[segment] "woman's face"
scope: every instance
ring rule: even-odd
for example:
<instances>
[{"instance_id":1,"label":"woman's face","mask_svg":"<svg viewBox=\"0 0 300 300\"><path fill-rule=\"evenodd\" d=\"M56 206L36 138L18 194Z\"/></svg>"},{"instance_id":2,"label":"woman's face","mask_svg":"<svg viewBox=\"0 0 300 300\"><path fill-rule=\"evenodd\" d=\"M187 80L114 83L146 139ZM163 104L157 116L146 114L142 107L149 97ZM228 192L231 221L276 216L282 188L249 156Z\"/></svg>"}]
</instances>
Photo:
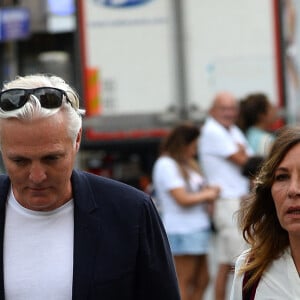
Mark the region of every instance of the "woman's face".
<instances>
[{"instance_id":1,"label":"woman's face","mask_svg":"<svg viewBox=\"0 0 300 300\"><path fill-rule=\"evenodd\" d=\"M195 140L186 146L186 150L185 154L187 159L189 159L195 157L197 153L197 142L198 140L197 139Z\"/></svg>"},{"instance_id":2,"label":"woman's face","mask_svg":"<svg viewBox=\"0 0 300 300\"><path fill-rule=\"evenodd\" d=\"M300 158L300 144L297 144L289 150L275 171L274 181L272 185L271 190L272 195L275 205L278 218L281 225L288 233L290 238L296 236L300 237Z\"/></svg>"}]
</instances>

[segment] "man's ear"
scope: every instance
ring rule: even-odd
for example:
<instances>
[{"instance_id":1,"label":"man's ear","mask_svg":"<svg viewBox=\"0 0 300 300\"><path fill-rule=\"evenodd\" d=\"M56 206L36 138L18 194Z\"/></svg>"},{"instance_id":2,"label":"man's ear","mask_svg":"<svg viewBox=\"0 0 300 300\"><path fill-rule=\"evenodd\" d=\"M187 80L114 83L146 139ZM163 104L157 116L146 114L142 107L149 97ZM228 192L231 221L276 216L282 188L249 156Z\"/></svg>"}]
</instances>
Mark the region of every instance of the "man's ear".
<instances>
[{"instance_id":1,"label":"man's ear","mask_svg":"<svg viewBox=\"0 0 300 300\"><path fill-rule=\"evenodd\" d=\"M81 127L77 135L75 145L76 152L78 152L80 147L81 140L82 134L82 129Z\"/></svg>"}]
</instances>

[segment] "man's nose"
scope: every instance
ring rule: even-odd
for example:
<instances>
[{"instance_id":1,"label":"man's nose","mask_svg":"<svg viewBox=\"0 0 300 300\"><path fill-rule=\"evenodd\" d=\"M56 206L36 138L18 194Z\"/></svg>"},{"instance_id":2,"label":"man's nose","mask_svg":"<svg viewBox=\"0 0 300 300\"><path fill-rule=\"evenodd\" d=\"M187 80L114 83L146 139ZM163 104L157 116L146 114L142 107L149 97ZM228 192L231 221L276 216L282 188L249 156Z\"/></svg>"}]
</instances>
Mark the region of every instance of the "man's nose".
<instances>
[{"instance_id":1,"label":"man's nose","mask_svg":"<svg viewBox=\"0 0 300 300\"><path fill-rule=\"evenodd\" d=\"M30 172L29 176L30 180L34 182L35 183L39 183L46 179L46 172L44 167L39 163L33 163L30 169Z\"/></svg>"}]
</instances>

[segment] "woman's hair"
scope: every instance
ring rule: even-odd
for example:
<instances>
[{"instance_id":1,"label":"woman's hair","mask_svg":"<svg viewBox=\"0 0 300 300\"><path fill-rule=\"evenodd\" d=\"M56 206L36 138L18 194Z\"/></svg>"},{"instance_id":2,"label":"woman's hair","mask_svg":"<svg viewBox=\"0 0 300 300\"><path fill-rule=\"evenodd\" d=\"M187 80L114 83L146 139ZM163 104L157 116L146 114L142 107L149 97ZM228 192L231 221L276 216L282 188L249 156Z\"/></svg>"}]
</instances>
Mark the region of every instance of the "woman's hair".
<instances>
[{"instance_id":1,"label":"woman's hair","mask_svg":"<svg viewBox=\"0 0 300 300\"><path fill-rule=\"evenodd\" d=\"M246 162L242 167L242 175L250 179L256 178L255 177L261 166L264 160L264 157L260 155L256 155L249 157L249 158Z\"/></svg>"},{"instance_id":2,"label":"woman's hair","mask_svg":"<svg viewBox=\"0 0 300 300\"><path fill-rule=\"evenodd\" d=\"M65 100L60 108L51 109L43 108L40 103L35 97L31 97L25 105L18 109L6 112L0 109L0 119L16 118L24 120L30 120L34 118L44 118L55 114L60 110L64 111L67 119L68 127L68 131L74 143L78 133L82 125L82 117L85 111L79 108L79 98L75 90L61 78L57 76L42 74L35 74L37 75L18 76L15 80L5 83L2 91L17 88L32 89L42 87L52 87L60 89L66 92L68 98L71 104Z\"/></svg>"},{"instance_id":3,"label":"woman's hair","mask_svg":"<svg viewBox=\"0 0 300 300\"><path fill-rule=\"evenodd\" d=\"M172 129L166 138L162 141L160 149L160 154L166 154L173 158L177 162L184 177L187 178L187 174L186 167L187 165L193 169L199 171L198 163L193 160L187 161L185 155L185 151L186 147L196 140L197 140L200 134L200 129L195 125L189 122L183 122Z\"/></svg>"},{"instance_id":4,"label":"woman's hair","mask_svg":"<svg viewBox=\"0 0 300 300\"><path fill-rule=\"evenodd\" d=\"M237 124L242 130L244 132L250 127L255 125L260 121L261 117L267 113L269 109L271 104L268 98L265 94L261 93L252 93L254 94L250 94L243 99L241 99L239 109L239 116L237 122Z\"/></svg>"},{"instance_id":5,"label":"woman's hair","mask_svg":"<svg viewBox=\"0 0 300 300\"><path fill-rule=\"evenodd\" d=\"M278 166L292 147L300 143L300 127L295 126L293 127L286 126L278 131L278 135L274 143L268 156L265 160L255 180L255 185L250 198L244 202L238 214L240 226L245 240L249 243L251 247L244 265L240 273L249 272L250 278L245 288L251 287L262 275L271 262L280 256L289 244L288 232L282 228L279 222L271 192L274 181L275 172Z\"/></svg>"}]
</instances>

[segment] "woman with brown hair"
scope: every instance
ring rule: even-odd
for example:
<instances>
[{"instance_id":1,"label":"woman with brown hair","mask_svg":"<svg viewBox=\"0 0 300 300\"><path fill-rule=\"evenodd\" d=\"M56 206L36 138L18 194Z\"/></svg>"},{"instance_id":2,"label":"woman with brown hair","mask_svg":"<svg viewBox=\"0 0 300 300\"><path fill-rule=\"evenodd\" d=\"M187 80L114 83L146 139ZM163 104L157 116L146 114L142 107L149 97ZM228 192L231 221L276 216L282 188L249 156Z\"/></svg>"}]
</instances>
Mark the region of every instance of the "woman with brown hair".
<instances>
[{"instance_id":1,"label":"woman with brown hair","mask_svg":"<svg viewBox=\"0 0 300 300\"><path fill-rule=\"evenodd\" d=\"M245 202L239 213L239 219L244 238L250 245L250 249L244 252L237 261L234 279L231 294L231 300L250 299L256 299L289 300L300 299L300 191L300 127L285 127L280 130L268 156L262 166L256 179L251 198Z\"/></svg>"},{"instance_id":2,"label":"woman with brown hair","mask_svg":"<svg viewBox=\"0 0 300 300\"><path fill-rule=\"evenodd\" d=\"M210 233L210 217L207 211L207 204L212 202L219 196L219 187L208 187L201 173L195 156L197 152L197 142L200 132L198 127L189 123L184 123L175 127L161 144L161 154L155 163L153 171L153 183L155 192L155 196L161 208L162 219L167 233L175 263L182 300L201 300L209 281L208 265L206 256L208 252Z\"/></svg>"}]
</instances>

